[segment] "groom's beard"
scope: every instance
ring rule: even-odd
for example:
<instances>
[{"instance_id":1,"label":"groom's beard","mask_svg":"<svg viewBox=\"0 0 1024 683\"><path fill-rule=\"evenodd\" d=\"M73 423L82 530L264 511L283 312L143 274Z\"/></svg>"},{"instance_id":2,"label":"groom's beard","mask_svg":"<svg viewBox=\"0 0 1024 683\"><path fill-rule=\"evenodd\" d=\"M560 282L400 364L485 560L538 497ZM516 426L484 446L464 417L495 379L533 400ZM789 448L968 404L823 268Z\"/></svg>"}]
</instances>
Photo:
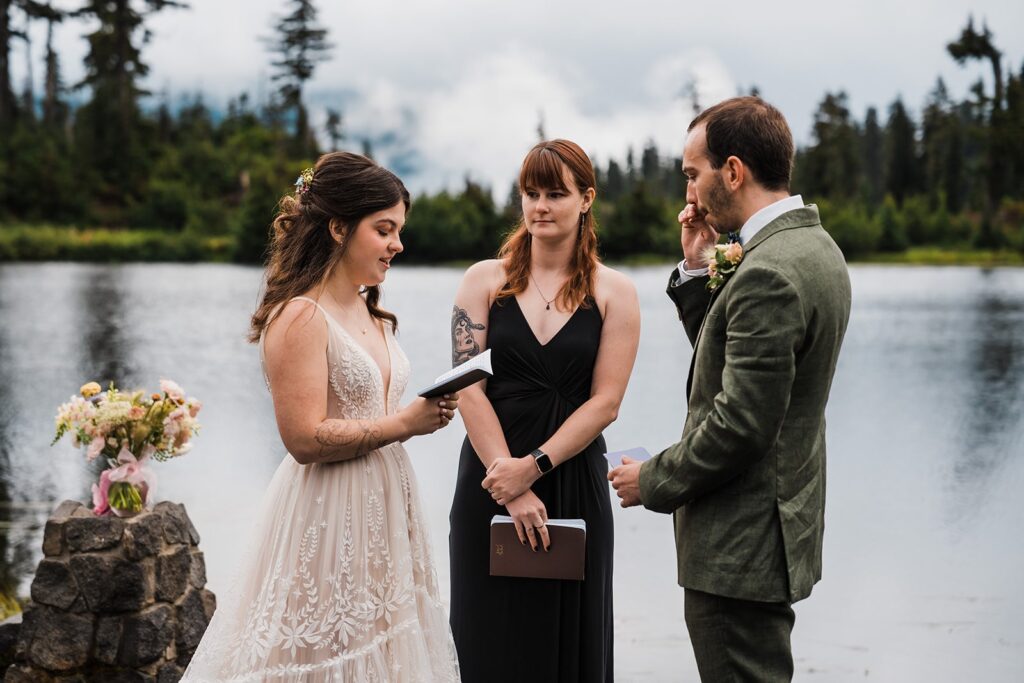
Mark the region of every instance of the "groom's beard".
<instances>
[{"instance_id":1,"label":"groom's beard","mask_svg":"<svg viewBox=\"0 0 1024 683\"><path fill-rule=\"evenodd\" d=\"M738 219L735 204L732 195L726 187L720 175L716 173L714 177L714 181L709 189L707 198L704 204L705 212L713 215L712 226L718 233L738 232L742 226L742 222Z\"/></svg>"}]
</instances>

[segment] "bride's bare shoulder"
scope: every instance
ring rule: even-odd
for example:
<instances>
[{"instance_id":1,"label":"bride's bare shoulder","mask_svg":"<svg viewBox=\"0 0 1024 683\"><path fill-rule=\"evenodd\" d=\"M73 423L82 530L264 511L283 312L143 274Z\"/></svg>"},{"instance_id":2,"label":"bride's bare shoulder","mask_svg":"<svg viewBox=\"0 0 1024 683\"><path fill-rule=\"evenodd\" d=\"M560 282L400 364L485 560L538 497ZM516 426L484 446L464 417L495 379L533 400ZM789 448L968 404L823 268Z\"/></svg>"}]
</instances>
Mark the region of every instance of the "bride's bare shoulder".
<instances>
[{"instance_id":1,"label":"bride's bare shoulder","mask_svg":"<svg viewBox=\"0 0 1024 683\"><path fill-rule=\"evenodd\" d=\"M325 318L318 305L310 298L300 297L284 302L266 328L265 337L265 344L270 349L300 341L319 341L322 336L326 340Z\"/></svg>"}]
</instances>

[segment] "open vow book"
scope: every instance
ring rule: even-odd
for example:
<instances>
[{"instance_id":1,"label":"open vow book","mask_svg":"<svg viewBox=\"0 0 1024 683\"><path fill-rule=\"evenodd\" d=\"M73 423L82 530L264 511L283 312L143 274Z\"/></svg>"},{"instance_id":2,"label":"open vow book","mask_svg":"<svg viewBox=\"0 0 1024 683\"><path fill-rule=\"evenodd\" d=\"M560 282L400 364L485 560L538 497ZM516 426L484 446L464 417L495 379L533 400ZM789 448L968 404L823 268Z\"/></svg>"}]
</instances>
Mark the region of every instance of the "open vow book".
<instances>
[{"instance_id":1,"label":"open vow book","mask_svg":"<svg viewBox=\"0 0 1024 683\"><path fill-rule=\"evenodd\" d=\"M436 378L435 383L421 391L417 395L426 398L432 398L455 392L493 375L491 364L491 351L489 349L468 360Z\"/></svg>"},{"instance_id":2,"label":"open vow book","mask_svg":"<svg viewBox=\"0 0 1024 683\"><path fill-rule=\"evenodd\" d=\"M541 544L535 552L528 543L524 545L520 542L511 516L496 515L491 519L490 540L490 576L579 580L584 580L586 524L584 519L548 519L547 524L550 540L550 548L545 552Z\"/></svg>"}]
</instances>

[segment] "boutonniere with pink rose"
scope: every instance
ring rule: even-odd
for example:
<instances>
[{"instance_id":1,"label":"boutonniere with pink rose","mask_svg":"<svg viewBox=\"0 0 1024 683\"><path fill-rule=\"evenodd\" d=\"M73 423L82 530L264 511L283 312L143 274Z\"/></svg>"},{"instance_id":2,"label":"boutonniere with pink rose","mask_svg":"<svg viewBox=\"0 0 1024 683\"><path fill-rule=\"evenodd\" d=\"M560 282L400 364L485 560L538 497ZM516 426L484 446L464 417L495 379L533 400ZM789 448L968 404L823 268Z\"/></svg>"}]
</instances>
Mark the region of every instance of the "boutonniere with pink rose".
<instances>
[{"instance_id":1,"label":"boutonniere with pink rose","mask_svg":"<svg viewBox=\"0 0 1024 683\"><path fill-rule=\"evenodd\" d=\"M94 514L100 515L112 512L119 516L130 516L142 511L154 494L156 478L148 466L150 460L164 461L187 453L192 447L191 438L200 429L196 417L202 405L197 399L185 396L184 390L172 380L160 380L161 392L150 394L141 390L128 393L120 391L112 384L105 393L97 382L90 382L82 386L78 395L59 407L56 417L56 433L51 446L67 434L71 435L73 445L84 449L89 463L102 456L107 465L93 489Z\"/></svg>"},{"instance_id":2,"label":"boutonniere with pink rose","mask_svg":"<svg viewBox=\"0 0 1024 683\"><path fill-rule=\"evenodd\" d=\"M707 250L706 259L710 278L706 286L708 290L713 292L723 285L735 272L743 258L744 254L742 246L737 240L731 243L717 245Z\"/></svg>"}]
</instances>

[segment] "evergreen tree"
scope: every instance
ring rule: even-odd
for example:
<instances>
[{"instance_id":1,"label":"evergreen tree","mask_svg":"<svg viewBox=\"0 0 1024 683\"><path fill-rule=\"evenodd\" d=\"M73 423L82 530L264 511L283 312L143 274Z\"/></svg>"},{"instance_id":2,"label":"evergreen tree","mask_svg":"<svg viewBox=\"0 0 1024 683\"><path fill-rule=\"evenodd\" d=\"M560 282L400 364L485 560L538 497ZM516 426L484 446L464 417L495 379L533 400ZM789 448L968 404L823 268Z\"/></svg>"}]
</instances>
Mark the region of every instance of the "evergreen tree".
<instances>
[{"instance_id":1,"label":"evergreen tree","mask_svg":"<svg viewBox=\"0 0 1024 683\"><path fill-rule=\"evenodd\" d=\"M1006 107L1007 129L1016 133L1007 136L1004 152L1007 156L1010 168L1009 177L1006 189L1007 195L1011 197L1024 198L1024 64L1022 64L1020 74L1015 76L1011 73L1007 83L1006 98Z\"/></svg>"},{"instance_id":2,"label":"evergreen tree","mask_svg":"<svg viewBox=\"0 0 1024 683\"><path fill-rule=\"evenodd\" d=\"M148 94L138 83L150 71L141 58L141 46L148 43L152 35L145 23L147 18L168 7L187 7L183 3L172 0L146 0L141 5L131 0L90 0L73 15L95 19L100 25L87 36L89 51L85 58L86 76L78 86L91 89L91 99L78 113L76 119L76 147L81 161L94 171L100 182L98 190L101 203L115 206L141 193L146 175L147 149L151 137L145 130L138 103L139 98ZM116 212L106 218L117 221Z\"/></svg>"},{"instance_id":3,"label":"evergreen tree","mask_svg":"<svg viewBox=\"0 0 1024 683\"><path fill-rule=\"evenodd\" d=\"M326 131L331 143L331 150L335 151L340 149L341 142L346 138L342 129L342 114L336 109L328 108L327 112Z\"/></svg>"},{"instance_id":4,"label":"evergreen tree","mask_svg":"<svg viewBox=\"0 0 1024 683\"><path fill-rule=\"evenodd\" d=\"M973 17L969 17L967 26L963 29L961 35L958 39L947 44L947 51L961 65L972 59L988 60L993 71L994 85L993 106L997 109L1002 108L1003 96L1003 77L1001 63L1002 53L995 47L990 30L984 24L981 32L975 31L973 23Z\"/></svg>"},{"instance_id":5,"label":"evergreen tree","mask_svg":"<svg viewBox=\"0 0 1024 683\"><path fill-rule=\"evenodd\" d=\"M929 94L922 116L922 164L924 179L924 187L928 194L931 207L934 209L941 205L946 209L955 210L961 200L962 184L959 120L954 111L944 81L939 78L933 91Z\"/></svg>"},{"instance_id":6,"label":"evergreen tree","mask_svg":"<svg viewBox=\"0 0 1024 683\"><path fill-rule=\"evenodd\" d=\"M640 176L643 181L650 189L656 193L660 190L661 165L658 151L653 140L649 140L645 146L641 155Z\"/></svg>"},{"instance_id":7,"label":"evergreen tree","mask_svg":"<svg viewBox=\"0 0 1024 683\"><path fill-rule=\"evenodd\" d=\"M606 191L602 198L611 201L618 199L624 192L626 188L626 179L619 164L613 159L609 160L606 176Z\"/></svg>"},{"instance_id":8,"label":"evergreen tree","mask_svg":"<svg viewBox=\"0 0 1024 683\"><path fill-rule=\"evenodd\" d=\"M915 125L899 97L890 107L885 137L885 188L887 193L892 195L898 205L902 205L903 199L918 190L919 163L915 135Z\"/></svg>"},{"instance_id":9,"label":"evergreen tree","mask_svg":"<svg viewBox=\"0 0 1024 683\"><path fill-rule=\"evenodd\" d=\"M860 162L858 151L859 132L851 119L845 91L835 94L827 93L815 114L812 132L814 143L804 156L802 163L802 175L803 183L801 190L813 196L847 200L855 197L859 186Z\"/></svg>"},{"instance_id":10,"label":"evergreen tree","mask_svg":"<svg viewBox=\"0 0 1024 683\"><path fill-rule=\"evenodd\" d=\"M47 22L46 54L45 59L46 68L43 107L43 122L50 129L62 129L67 120L68 106L60 99L64 92L64 88L60 75L59 58L53 47L53 34L54 24L60 22L65 18L66 14L52 7L52 3L47 3L45 18Z\"/></svg>"},{"instance_id":11,"label":"evergreen tree","mask_svg":"<svg viewBox=\"0 0 1024 683\"><path fill-rule=\"evenodd\" d=\"M15 39L28 40L28 31L13 28L11 10L21 10L26 28L32 19L46 17L47 6L34 0L0 0L0 129L10 124L16 114L16 100L10 76L10 61L11 41Z\"/></svg>"},{"instance_id":12,"label":"evergreen tree","mask_svg":"<svg viewBox=\"0 0 1024 683\"><path fill-rule=\"evenodd\" d=\"M1007 190L1012 168L1005 153L1005 145L1011 145L1021 134L1020 130L1014 130L1011 120L1006 114L1004 103L1004 83L1001 63L1002 53L995 47L992 34L985 24L980 32L976 31L973 24L973 17L969 17L967 26L963 29L959 38L947 45L947 50L960 66L971 60L988 61L992 69L994 86L992 96L987 98L980 79L975 91L982 108L988 103L985 152L986 162L985 167L988 191L988 204L986 211L990 211Z\"/></svg>"},{"instance_id":13,"label":"evergreen tree","mask_svg":"<svg viewBox=\"0 0 1024 683\"><path fill-rule=\"evenodd\" d=\"M305 84L312 76L317 62L327 61L331 45L326 41L327 30L316 25L317 10L311 0L290 0L292 11L278 20L275 26L277 36L270 41L271 51L279 57L271 65L277 70L270 79L279 83L278 94L283 108L292 112L295 118L293 153L300 157L316 155L316 145L310 134L308 123L308 114L303 101L303 91Z\"/></svg>"},{"instance_id":14,"label":"evergreen tree","mask_svg":"<svg viewBox=\"0 0 1024 683\"><path fill-rule=\"evenodd\" d=\"M863 193L870 208L876 207L881 203L884 193L884 175L883 156L884 136L878 120L878 114L875 107L869 107L866 113L861 139L861 158L863 173Z\"/></svg>"}]
</instances>

